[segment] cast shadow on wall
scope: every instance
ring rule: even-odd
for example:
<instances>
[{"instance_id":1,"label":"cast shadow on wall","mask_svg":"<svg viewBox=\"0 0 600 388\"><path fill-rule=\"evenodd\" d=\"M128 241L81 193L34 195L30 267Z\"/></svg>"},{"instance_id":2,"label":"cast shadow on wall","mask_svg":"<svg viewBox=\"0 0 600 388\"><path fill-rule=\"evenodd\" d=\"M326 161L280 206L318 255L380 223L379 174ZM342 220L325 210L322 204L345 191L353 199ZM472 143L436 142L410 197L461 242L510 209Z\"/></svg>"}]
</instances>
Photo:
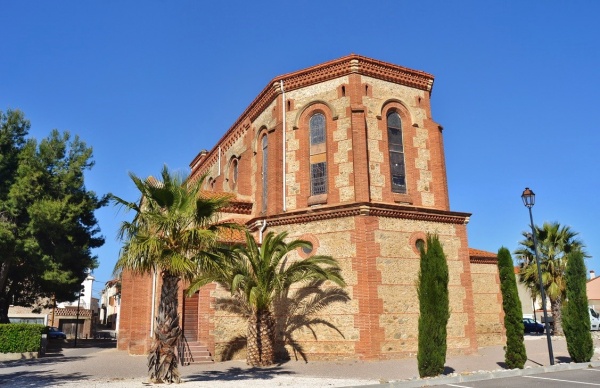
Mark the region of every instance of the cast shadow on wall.
<instances>
[{"instance_id":1,"label":"cast shadow on wall","mask_svg":"<svg viewBox=\"0 0 600 388\"><path fill-rule=\"evenodd\" d=\"M320 280L312 282L301 288L288 291L276 298L274 302L275 330L275 353L277 362L283 362L291 360L292 356L297 360L301 357L305 362L309 361L302 345L295 337L299 330L307 330L314 339L318 341L318 326L322 325L336 332L343 338L345 337L335 324L324 318L326 314L320 315L318 314L335 303L347 303L350 299L349 295L343 288L335 287L320 288L325 281ZM216 309L242 316L247 319L250 313L249 307L239 298L216 298ZM223 349L221 357L222 361L231 360L247 346L247 335L238 335L227 342Z\"/></svg>"}]
</instances>

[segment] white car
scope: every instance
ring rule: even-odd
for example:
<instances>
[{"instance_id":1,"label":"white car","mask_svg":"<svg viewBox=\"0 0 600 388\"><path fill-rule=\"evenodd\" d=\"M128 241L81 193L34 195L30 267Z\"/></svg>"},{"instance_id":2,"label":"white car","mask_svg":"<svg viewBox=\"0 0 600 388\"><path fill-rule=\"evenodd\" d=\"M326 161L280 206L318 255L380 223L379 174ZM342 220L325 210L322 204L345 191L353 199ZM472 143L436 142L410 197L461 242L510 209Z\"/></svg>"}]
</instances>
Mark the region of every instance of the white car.
<instances>
[{"instance_id":1,"label":"white car","mask_svg":"<svg viewBox=\"0 0 600 388\"><path fill-rule=\"evenodd\" d=\"M592 306L589 306L590 321L591 325L591 330L594 331L600 330L600 315L597 311L596 312Z\"/></svg>"}]
</instances>

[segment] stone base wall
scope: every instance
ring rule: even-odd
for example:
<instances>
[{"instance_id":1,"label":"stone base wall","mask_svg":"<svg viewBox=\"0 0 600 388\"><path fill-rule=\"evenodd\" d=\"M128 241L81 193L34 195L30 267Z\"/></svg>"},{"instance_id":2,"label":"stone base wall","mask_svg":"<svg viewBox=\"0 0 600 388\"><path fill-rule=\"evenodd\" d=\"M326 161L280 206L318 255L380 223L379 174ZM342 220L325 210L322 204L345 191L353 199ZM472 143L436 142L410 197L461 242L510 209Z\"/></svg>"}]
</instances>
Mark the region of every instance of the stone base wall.
<instances>
[{"instance_id":1,"label":"stone base wall","mask_svg":"<svg viewBox=\"0 0 600 388\"><path fill-rule=\"evenodd\" d=\"M473 284L473 295L475 310L476 329L478 345L481 347L499 345L503 345L506 341L504 325L504 315L502 307L502 297L500 291L500 283L497 265L494 261L493 263L471 263L471 269Z\"/></svg>"},{"instance_id":2,"label":"stone base wall","mask_svg":"<svg viewBox=\"0 0 600 388\"><path fill-rule=\"evenodd\" d=\"M312 241L315 247L314 254L332 255L340 262L347 285L346 291L351 299L345 303L333 303L318 315L333 326L317 325L311 329L303 327L293 333L294 340L298 342L309 359L339 360L344 359L389 359L414 357L418 349L418 328L419 306L416 286L420 257L414 242L426 236L426 232L439 234L447 257L450 274L449 290L451 315L448 325L448 354L470 354L477 350L479 341L478 324L474 311L474 289L466 242L465 224L429 222L362 215L279 226L266 229L277 233L287 230L290 239L302 238ZM246 357L242 339L246 334L246 321L230 312L212 310L210 321L213 328L211 333L206 332L203 342L213 341L215 360ZM213 286L211 298L227 298L229 293ZM303 258L303 252L293 252L290 259L297 260ZM484 324L488 333L497 331L497 326ZM295 357L292 347L287 347L290 357ZM490 289L490 297L498 295Z\"/></svg>"},{"instance_id":3,"label":"stone base wall","mask_svg":"<svg viewBox=\"0 0 600 388\"><path fill-rule=\"evenodd\" d=\"M414 242L426 238L426 233L437 233L441 240L448 263L450 275L449 289L451 314L448 326L448 354L471 354L481 346L502 345L505 341L498 272L495 263L469 263L465 225L439 222L430 222L363 215L276 226L265 229L276 233L287 230L290 239L302 238L314 242L314 254L331 255L339 261L347 286L345 290L350 298L346 303L333 303L320 313L319 318L325 319L331 326L317 325L310 329L302 326L292 334L309 360L388 359L414 357L418 349L418 326L419 306L416 287L420 258ZM246 320L236 314L214 308L219 299L227 299L230 293L213 284L200 289L198 333L200 341L209 347L215 361L245 358ZM134 354L146 354L151 344L149 333L152 287L152 276L134 276L124 273L121 326L118 348ZM307 255L300 251L291 253L290 260L299 260ZM287 351L292 359L302 357L288 346ZM157 279L156 307L158 305L161 279Z\"/></svg>"}]
</instances>

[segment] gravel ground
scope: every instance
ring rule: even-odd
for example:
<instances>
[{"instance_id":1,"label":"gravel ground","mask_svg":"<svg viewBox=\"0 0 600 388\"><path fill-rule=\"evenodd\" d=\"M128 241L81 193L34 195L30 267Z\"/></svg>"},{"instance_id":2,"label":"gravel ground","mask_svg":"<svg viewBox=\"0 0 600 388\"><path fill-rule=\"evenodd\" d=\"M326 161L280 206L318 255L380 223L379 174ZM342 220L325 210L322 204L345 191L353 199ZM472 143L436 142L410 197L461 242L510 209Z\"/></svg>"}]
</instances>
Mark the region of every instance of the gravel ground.
<instances>
[{"instance_id":1,"label":"gravel ground","mask_svg":"<svg viewBox=\"0 0 600 388\"><path fill-rule=\"evenodd\" d=\"M373 385L396 381L415 381L418 376L416 359L376 361L313 361L309 362L291 361L268 368L250 368L242 361L233 361L186 366L179 369L184 382L177 387L214 387L218 388L258 386L263 387L339 387ZM50 347L46 356L38 359L0 363L0 387L102 387L115 388L148 386L145 356L130 356L126 352L115 350L115 341L82 341L75 349L70 343ZM447 356L445 375L466 375L502 370L504 358L502 346L481 348L478 354L463 356ZM528 360L526 367L530 368L549 365L547 344L545 335L526 335ZM554 338L552 342L556 363L570 362L564 338ZM593 360L600 361L600 333L594 333L596 351Z\"/></svg>"}]
</instances>

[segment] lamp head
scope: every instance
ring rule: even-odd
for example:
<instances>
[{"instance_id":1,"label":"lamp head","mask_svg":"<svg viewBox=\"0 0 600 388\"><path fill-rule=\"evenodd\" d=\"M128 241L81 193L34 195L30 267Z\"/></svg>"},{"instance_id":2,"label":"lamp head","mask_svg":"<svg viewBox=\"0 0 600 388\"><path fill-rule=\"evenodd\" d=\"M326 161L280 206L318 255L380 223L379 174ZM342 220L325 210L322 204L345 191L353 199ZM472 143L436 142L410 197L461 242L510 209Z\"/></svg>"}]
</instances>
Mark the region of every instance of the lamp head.
<instances>
[{"instance_id":1,"label":"lamp head","mask_svg":"<svg viewBox=\"0 0 600 388\"><path fill-rule=\"evenodd\" d=\"M533 207L535 203L535 196L534 192L530 189L526 187L521 196L521 197L525 206L529 208Z\"/></svg>"}]
</instances>

